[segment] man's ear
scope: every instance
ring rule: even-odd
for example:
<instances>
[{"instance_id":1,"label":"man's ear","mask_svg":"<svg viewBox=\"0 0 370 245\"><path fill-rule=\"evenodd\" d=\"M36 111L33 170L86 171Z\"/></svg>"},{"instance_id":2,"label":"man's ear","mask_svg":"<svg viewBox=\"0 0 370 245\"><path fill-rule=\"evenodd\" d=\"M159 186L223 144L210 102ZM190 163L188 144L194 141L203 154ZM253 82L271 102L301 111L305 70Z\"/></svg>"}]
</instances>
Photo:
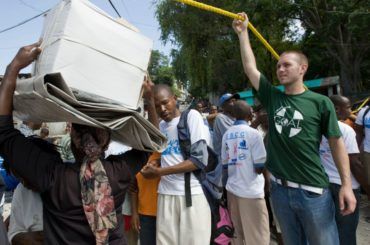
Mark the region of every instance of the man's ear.
<instances>
[{"instance_id":1,"label":"man's ear","mask_svg":"<svg viewBox=\"0 0 370 245\"><path fill-rule=\"evenodd\" d=\"M303 76L307 71L308 69L308 64L301 64L301 71L303 72Z\"/></svg>"},{"instance_id":2,"label":"man's ear","mask_svg":"<svg viewBox=\"0 0 370 245\"><path fill-rule=\"evenodd\" d=\"M334 106L336 112L337 114L339 110L339 106Z\"/></svg>"}]
</instances>

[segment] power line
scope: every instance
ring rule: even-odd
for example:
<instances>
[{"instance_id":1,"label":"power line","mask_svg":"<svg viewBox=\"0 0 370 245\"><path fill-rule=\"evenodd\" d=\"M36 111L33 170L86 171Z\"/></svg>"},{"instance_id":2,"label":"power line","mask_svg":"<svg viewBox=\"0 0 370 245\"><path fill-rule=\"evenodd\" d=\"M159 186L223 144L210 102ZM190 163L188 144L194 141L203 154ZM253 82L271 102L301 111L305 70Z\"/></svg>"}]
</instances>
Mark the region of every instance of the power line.
<instances>
[{"instance_id":1,"label":"power line","mask_svg":"<svg viewBox=\"0 0 370 245\"><path fill-rule=\"evenodd\" d=\"M18 0L19 2L20 3L25 6L29 8L35 10L33 11L42 12L42 10L38 9L31 5L27 3L22 0Z\"/></svg>"},{"instance_id":2,"label":"power line","mask_svg":"<svg viewBox=\"0 0 370 245\"><path fill-rule=\"evenodd\" d=\"M121 16L114 5L111 0L108 0L110 4L120 18L121 18Z\"/></svg>"},{"instance_id":3,"label":"power line","mask_svg":"<svg viewBox=\"0 0 370 245\"><path fill-rule=\"evenodd\" d=\"M121 0L121 2L123 6L127 13L129 19L132 19L127 7L126 6L125 2L123 1L125 0Z\"/></svg>"},{"instance_id":4,"label":"power line","mask_svg":"<svg viewBox=\"0 0 370 245\"><path fill-rule=\"evenodd\" d=\"M6 28L2 30L0 30L0 34L2 33L10 30L20 26L34 19L38 18L38 17L43 15L49 11L50 9L47 10L35 16L25 20L13 26Z\"/></svg>"},{"instance_id":5,"label":"power line","mask_svg":"<svg viewBox=\"0 0 370 245\"><path fill-rule=\"evenodd\" d=\"M287 4L292 5L298 6L306 8L315 9L317 9L317 11L325 13L334 13L345 14L349 14L349 12L348 12L337 10L335 8L332 10L323 9L310 5L301 4L289 1L286 1ZM363 15L370 14L369 11L365 12L367 11L363 12L362 11L360 12L356 12L356 14L361 14Z\"/></svg>"}]
</instances>

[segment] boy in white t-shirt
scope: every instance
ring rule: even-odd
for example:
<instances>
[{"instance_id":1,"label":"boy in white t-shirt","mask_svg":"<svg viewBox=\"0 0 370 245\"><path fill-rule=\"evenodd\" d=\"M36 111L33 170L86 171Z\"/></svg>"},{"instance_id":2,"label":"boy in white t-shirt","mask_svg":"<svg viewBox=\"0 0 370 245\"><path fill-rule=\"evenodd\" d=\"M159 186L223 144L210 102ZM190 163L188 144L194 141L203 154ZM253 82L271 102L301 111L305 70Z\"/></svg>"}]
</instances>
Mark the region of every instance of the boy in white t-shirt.
<instances>
[{"instance_id":1,"label":"boy in white t-shirt","mask_svg":"<svg viewBox=\"0 0 370 245\"><path fill-rule=\"evenodd\" d=\"M192 172L207 165L208 155L207 144L210 144L210 137L209 130L205 127L203 119L199 112L195 110L190 110L187 119L187 123L189 130L191 144L190 155L189 159L184 159L179 143L177 126L179 122L181 113L176 106L176 97L169 87L163 84L155 85L154 94L156 111L162 120L159 125L159 129L167 138L167 147L161 154L160 167L153 164L147 164L141 171L144 177L148 178L153 177L161 177L158 189L156 245L176 244L187 245L202 245L210 243L211 235L211 211L201 185L197 178L191 173L190 183L192 206L186 205L185 194L185 182L184 175L186 172Z\"/></svg>"},{"instance_id":2,"label":"boy in white t-shirt","mask_svg":"<svg viewBox=\"0 0 370 245\"><path fill-rule=\"evenodd\" d=\"M250 127L246 121L251 117L251 109L245 101L236 101L234 104L234 114L237 120L225 133L222 140L222 146L221 155L223 166L228 168L228 177L226 185L229 212L235 228L235 237L231 243L236 245L241 244L269 244L270 238L268 215L266 204L264 198L264 178L262 172L266 158L266 153L262 137L257 130Z\"/></svg>"},{"instance_id":3,"label":"boy in white t-shirt","mask_svg":"<svg viewBox=\"0 0 370 245\"><path fill-rule=\"evenodd\" d=\"M320 156L322 163L329 178L331 192L335 205L336 213L335 217L337 225L340 243L341 245L350 244L356 244L356 230L358 225L359 219L360 189L360 180L365 181L364 176L360 173L353 171L355 166L361 164L359 161L359 149L356 140L356 133L350 126L340 121L338 121L343 140L350 160L351 168L352 174L351 172L352 188L357 200L357 205L355 211L351 214L345 216L341 215L339 207L339 200L338 198L341 185L341 179L333 159L329 144L327 139L323 136L320 146ZM350 109L351 107L348 98L338 95L334 95L330 97L335 107L338 120L345 120L351 113ZM358 180L353 176L355 172Z\"/></svg>"}]
</instances>

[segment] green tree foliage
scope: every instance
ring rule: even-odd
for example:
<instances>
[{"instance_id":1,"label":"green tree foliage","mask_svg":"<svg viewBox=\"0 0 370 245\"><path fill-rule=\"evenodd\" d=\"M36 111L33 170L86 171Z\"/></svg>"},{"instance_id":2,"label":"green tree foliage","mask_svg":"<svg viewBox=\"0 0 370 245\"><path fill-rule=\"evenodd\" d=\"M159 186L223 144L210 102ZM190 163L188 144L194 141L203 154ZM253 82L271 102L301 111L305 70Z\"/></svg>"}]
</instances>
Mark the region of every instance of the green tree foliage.
<instances>
[{"instance_id":1,"label":"green tree foliage","mask_svg":"<svg viewBox=\"0 0 370 245\"><path fill-rule=\"evenodd\" d=\"M370 1L366 0L296 0L294 1L288 1L287 14L287 18L297 18L301 21L306 32L304 37L300 44L304 52L308 53L314 67L309 75L314 71L321 76L339 74L341 78L343 90L346 95L352 95L357 93L366 89L370 89L369 72L369 59L370 41L370 34L369 30L370 16Z\"/></svg>"},{"instance_id":2,"label":"green tree foliage","mask_svg":"<svg viewBox=\"0 0 370 245\"><path fill-rule=\"evenodd\" d=\"M149 64L148 71L151 77L152 81L156 84L165 84L169 85L175 94L178 98L181 94L177 86L175 77L175 73L173 68L174 67L169 64L169 58L158 50L153 50L151 56L151 58ZM179 61L175 62L173 63L177 65ZM181 74L176 74L180 77L181 77ZM177 51L172 51L175 52Z\"/></svg>"},{"instance_id":3,"label":"green tree foliage","mask_svg":"<svg viewBox=\"0 0 370 245\"><path fill-rule=\"evenodd\" d=\"M247 79L243 72L239 50L239 46L237 38L231 27L232 20L221 16L178 3L172 0L158 1L156 14L160 24L162 32L161 38L165 42L172 42L179 46L179 50L173 52L174 69L176 78L183 81L185 79L190 81L190 92L196 96L203 96L209 92L223 93L227 91L232 92L241 91L248 87ZM274 10L279 8L279 1L262 0L258 1L238 1L228 0L222 1L208 0L203 2L234 12L245 10L250 16L254 24L273 47L278 50L287 46L288 41L282 42L286 21L280 12ZM275 60L256 38L252 37L252 44L255 48L255 52L259 67L269 78L274 78L275 74L274 70L275 64ZM266 26L269 28L261 28Z\"/></svg>"},{"instance_id":4,"label":"green tree foliage","mask_svg":"<svg viewBox=\"0 0 370 245\"><path fill-rule=\"evenodd\" d=\"M169 59L168 57L157 50L153 50L151 56L150 62L149 64L148 71L151 77L152 81L156 84L162 83L167 85L172 86L175 80L174 72L172 66L169 65Z\"/></svg>"},{"instance_id":5,"label":"green tree foliage","mask_svg":"<svg viewBox=\"0 0 370 245\"><path fill-rule=\"evenodd\" d=\"M369 59L364 59L369 53L369 1L353 0L242 0L238 1L232 0L202 0L202 2L237 13L243 11L247 13L252 23L278 53L291 49L302 49L310 58L310 68L306 79L335 75L340 74L342 79L345 93L353 93L364 89L369 84L368 77ZM231 19L179 3L173 0L158 0L156 15L161 27L162 32L161 37L164 42L172 42L180 48L172 53L174 76L180 81L190 81L190 92L196 96L203 96L209 92L222 93L226 91L233 92L240 91L248 87L247 79L243 72L239 51L239 45L237 37L231 27ZM259 69L270 79L276 81L275 71L276 61L257 39L251 34L251 40ZM295 27L301 22L305 33L299 33Z\"/></svg>"}]
</instances>

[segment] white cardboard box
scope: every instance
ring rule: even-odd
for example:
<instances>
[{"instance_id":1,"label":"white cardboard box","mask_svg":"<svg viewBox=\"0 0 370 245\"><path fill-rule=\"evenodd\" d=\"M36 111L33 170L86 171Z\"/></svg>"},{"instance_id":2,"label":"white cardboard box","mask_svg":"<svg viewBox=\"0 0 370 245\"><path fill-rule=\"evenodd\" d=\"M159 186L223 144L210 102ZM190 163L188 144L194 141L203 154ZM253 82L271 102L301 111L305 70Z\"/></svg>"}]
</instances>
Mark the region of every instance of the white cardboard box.
<instances>
[{"instance_id":1,"label":"white cardboard box","mask_svg":"<svg viewBox=\"0 0 370 245\"><path fill-rule=\"evenodd\" d=\"M68 86L113 100L130 109L137 109L141 93L141 87L148 65L153 44L151 40L111 17L88 1L84 0L63 0L47 14L44 25L42 51L35 65L35 76L39 76L57 72L61 73Z\"/></svg>"}]
</instances>

